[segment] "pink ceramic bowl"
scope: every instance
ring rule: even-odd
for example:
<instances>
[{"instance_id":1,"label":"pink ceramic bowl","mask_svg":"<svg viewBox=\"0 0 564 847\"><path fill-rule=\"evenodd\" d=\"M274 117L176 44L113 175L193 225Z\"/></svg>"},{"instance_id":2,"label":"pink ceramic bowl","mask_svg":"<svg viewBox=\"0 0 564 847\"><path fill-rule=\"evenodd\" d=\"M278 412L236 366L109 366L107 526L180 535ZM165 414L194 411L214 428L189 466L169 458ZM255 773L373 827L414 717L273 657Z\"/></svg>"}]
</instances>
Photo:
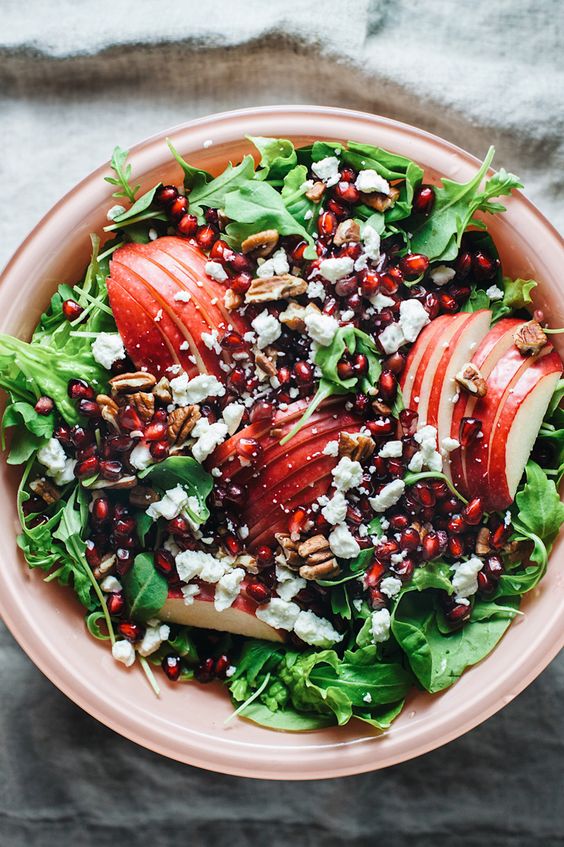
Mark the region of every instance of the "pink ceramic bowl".
<instances>
[{"instance_id":1,"label":"pink ceramic bowl","mask_svg":"<svg viewBox=\"0 0 564 847\"><path fill-rule=\"evenodd\" d=\"M50 680L82 708L119 733L155 751L184 762L225 773L273 779L309 779L341 776L382 768L419 755L460 736L507 704L546 667L564 644L563 544L556 545L543 584L522 604L525 615L513 624L495 652L442 695L412 694L404 712L387 733L378 737L357 721L346 727L301 734L269 731L237 719L223 726L232 709L225 690L208 686L174 686L161 677L162 695L157 700L138 669L127 670L113 661L107 646L90 638L83 627L80 608L69 591L42 582L40 574L28 570L16 547L15 471L2 464L2 566L0 570L0 610L8 627L25 651ZM237 160L251 147L243 138L248 134L291 138L300 145L319 138L368 142L410 157L425 167L427 180L443 175L459 180L467 179L479 165L475 158L437 137L391 120L339 109L308 107L274 107L226 113L190 122L139 144L131 152L132 167L144 190L157 181L179 182L179 172L166 147L165 137L170 135L179 151L192 162L213 172L222 169L229 158ZM102 230L112 188L102 180L109 170L101 167L62 199L33 231L5 269L0 290L0 330L27 338L58 282L76 282L89 258L89 232ZM508 212L492 220L490 226L508 275L535 278L540 282L537 305L545 309L554 325L563 325L564 312L559 281L564 247L557 233L523 195L517 194L507 201Z\"/></svg>"}]
</instances>

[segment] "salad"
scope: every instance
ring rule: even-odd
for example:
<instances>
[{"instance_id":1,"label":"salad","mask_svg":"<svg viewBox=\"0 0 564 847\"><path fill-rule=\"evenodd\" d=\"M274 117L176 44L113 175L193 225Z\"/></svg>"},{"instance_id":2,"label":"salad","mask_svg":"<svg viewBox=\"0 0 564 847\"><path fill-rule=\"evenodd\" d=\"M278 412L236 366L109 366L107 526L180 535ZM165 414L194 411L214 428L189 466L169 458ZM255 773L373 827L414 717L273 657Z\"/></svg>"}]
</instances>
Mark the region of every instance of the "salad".
<instances>
[{"instance_id":1,"label":"salad","mask_svg":"<svg viewBox=\"0 0 564 847\"><path fill-rule=\"evenodd\" d=\"M414 688L440 693L491 652L518 614L522 596L539 584L564 517L557 489L564 470L563 367L545 317L531 305L536 281L504 277L498 253L486 227L487 216L505 211L499 198L522 186L512 173L490 171L493 148L470 182L429 185L418 163L371 145L322 141L297 149L288 139L250 138L257 151L214 176L190 164L168 143L179 168L179 186L158 184L141 194L125 150L116 147L111 161L113 194L104 231L93 235L91 261L77 285L58 285L29 342L0 335L0 385L7 397L1 432L8 463L22 468L17 500L21 531L17 541L29 566L73 590L84 609L86 630L106 644L119 664L140 667L157 695L163 682L224 682L237 715L273 729L303 731L359 719L382 731L390 726Z\"/></svg>"}]
</instances>

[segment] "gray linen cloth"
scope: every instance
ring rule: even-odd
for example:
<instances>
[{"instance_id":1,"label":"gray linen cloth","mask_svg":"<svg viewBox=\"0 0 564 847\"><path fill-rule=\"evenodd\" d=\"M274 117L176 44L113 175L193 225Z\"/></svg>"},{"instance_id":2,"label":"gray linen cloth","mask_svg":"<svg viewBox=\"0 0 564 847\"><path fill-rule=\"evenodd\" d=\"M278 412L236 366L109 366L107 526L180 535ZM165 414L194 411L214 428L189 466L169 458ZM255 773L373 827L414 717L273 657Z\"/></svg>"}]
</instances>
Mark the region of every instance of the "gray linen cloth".
<instances>
[{"instance_id":1,"label":"gray linen cloth","mask_svg":"<svg viewBox=\"0 0 564 847\"><path fill-rule=\"evenodd\" d=\"M556 225L564 223L564 211L557 205L562 192L564 67L561 59L563 14L561 0L479 0L454 3L447 0L345 0L265 2L160 3L99 0L95 2L1 0L0 5L0 183L5 206L0 222L0 266L47 209L78 180L106 159L115 142L124 146L194 116L249 105L304 103L346 106L394 117L435 132L481 156L492 142L497 148L496 163L522 175L529 195ZM0 632L0 721L1 733L0 846L105 845L121 843L248 846L264 839L272 845L382 845L430 847L439 844L540 847L564 844L562 797L564 662L561 655L527 691L487 723L444 748L384 772L307 784L244 780L208 773L160 758L115 735L75 707L44 678L3 628Z\"/></svg>"}]
</instances>

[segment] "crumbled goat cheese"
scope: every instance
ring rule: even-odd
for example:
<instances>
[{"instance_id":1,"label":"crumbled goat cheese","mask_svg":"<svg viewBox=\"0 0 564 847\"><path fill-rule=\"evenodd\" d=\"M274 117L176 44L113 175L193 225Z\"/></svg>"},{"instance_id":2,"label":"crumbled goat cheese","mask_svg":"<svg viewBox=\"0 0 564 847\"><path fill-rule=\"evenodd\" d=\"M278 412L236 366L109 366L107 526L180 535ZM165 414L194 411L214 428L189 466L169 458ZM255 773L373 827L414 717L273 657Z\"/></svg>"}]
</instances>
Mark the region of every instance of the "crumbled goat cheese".
<instances>
[{"instance_id":1,"label":"crumbled goat cheese","mask_svg":"<svg viewBox=\"0 0 564 847\"><path fill-rule=\"evenodd\" d=\"M498 301L503 300L504 296L504 291L494 284L495 285L490 286L486 291L487 296L489 297L491 301Z\"/></svg>"},{"instance_id":2,"label":"crumbled goat cheese","mask_svg":"<svg viewBox=\"0 0 564 847\"><path fill-rule=\"evenodd\" d=\"M484 564L482 560L476 556L473 556L466 561L456 563L451 566L451 570L453 570L452 584L456 595L456 599L463 598L467 598L477 592L478 588L477 574L480 572Z\"/></svg>"},{"instance_id":3,"label":"crumbled goat cheese","mask_svg":"<svg viewBox=\"0 0 564 847\"><path fill-rule=\"evenodd\" d=\"M457 439L447 436L442 439L441 444L443 449L447 454L459 448L460 447L460 443Z\"/></svg>"},{"instance_id":4,"label":"crumbled goat cheese","mask_svg":"<svg viewBox=\"0 0 564 847\"><path fill-rule=\"evenodd\" d=\"M434 284L438 286L443 286L449 282L455 277L456 273L454 269L444 265L440 265L430 270L430 277Z\"/></svg>"},{"instance_id":5,"label":"crumbled goat cheese","mask_svg":"<svg viewBox=\"0 0 564 847\"><path fill-rule=\"evenodd\" d=\"M321 346L330 346L339 327L339 323L334 317L313 311L305 315L305 323L309 336Z\"/></svg>"},{"instance_id":6,"label":"crumbled goat cheese","mask_svg":"<svg viewBox=\"0 0 564 847\"><path fill-rule=\"evenodd\" d=\"M211 554L198 550L186 550L178 554L175 559L176 567L179 577L182 581L188 582L196 576L208 583L217 583L231 568L230 559L219 559Z\"/></svg>"},{"instance_id":7,"label":"crumbled goat cheese","mask_svg":"<svg viewBox=\"0 0 564 847\"><path fill-rule=\"evenodd\" d=\"M180 302L190 302L191 298L191 294L187 291L180 291L174 294L173 300Z\"/></svg>"},{"instance_id":8,"label":"crumbled goat cheese","mask_svg":"<svg viewBox=\"0 0 564 847\"><path fill-rule=\"evenodd\" d=\"M94 360L108 370L110 370L112 366L116 361L125 359L126 353L122 339L118 333L112 333L100 332L92 345L92 353Z\"/></svg>"},{"instance_id":9,"label":"crumbled goat cheese","mask_svg":"<svg viewBox=\"0 0 564 847\"><path fill-rule=\"evenodd\" d=\"M360 547L357 541L355 540L346 524L340 524L330 534L328 538L331 550L335 556L346 559L355 557L360 551Z\"/></svg>"},{"instance_id":10,"label":"crumbled goat cheese","mask_svg":"<svg viewBox=\"0 0 564 847\"><path fill-rule=\"evenodd\" d=\"M396 597L400 591L402 587L402 583L400 579L391 576L385 578L381 580L379 588L381 592L390 598Z\"/></svg>"},{"instance_id":11,"label":"crumbled goat cheese","mask_svg":"<svg viewBox=\"0 0 564 847\"><path fill-rule=\"evenodd\" d=\"M217 354L220 355L222 351L218 339L219 334L217 329L213 329L211 333L203 332L201 334L201 338L204 344L208 349L213 351Z\"/></svg>"},{"instance_id":12,"label":"crumbled goat cheese","mask_svg":"<svg viewBox=\"0 0 564 847\"><path fill-rule=\"evenodd\" d=\"M383 350L389 355L398 351L401 346L405 343L405 338L401 327L399 323L391 323L380 333L379 340Z\"/></svg>"},{"instance_id":13,"label":"crumbled goat cheese","mask_svg":"<svg viewBox=\"0 0 564 847\"><path fill-rule=\"evenodd\" d=\"M276 563L276 573L277 583L276 590L280 598L286 601L292 600L302 589L306 587L306 580L296 575L294 571L282 564Z\"/></svg>"},{"instance_id":14,"label":"crumbled goat cheese","mask_svg":"<svg viewBox=\"0 0 564 847\"><path fill-rule=\"evenodd\" d=\"M261 350L273 343L279 338L282 332L282 327L277 318L265 311L263 311L250 323L257 334L257 347Z\"/></svg>"},{"instance_id":15,"label":"crumbled goat cheese","mask_svg":"<svg viewBox=\"0 0 564 847\"><path fill-rule=\"evenodd\" d=\"M403 444L401 440L393 440L385 443L377 455L382 458L396 458L401 456L403 451Z\"/></svg>"},{"instance_id":16,"label":"crumbled goat cheese","mask_svg":"<svg viewBox=\"0 0 564 847\"><path fill-rule=\"evenodd\" d=\"M320 262L319 270L322 276L329 281L335 283L339 280L351 274L354 269L354 263L352 258L345 256L325 259Z\"/></svg>"},{"instance_id":17,"label":"crumbled goat cheese","mask_svg":"<svg viewBox=\"0 0 564 847\"><path fill-rule=\"evenodd\" d=\"M116 204L109 209L106 216L108 220L113 221L120 216L126 211L125 207Z\"/></svg>"},{"instance_id":18,"label":"crumbled goat cheese","mask_svg":"<svg viewBox=\"0 0 564 847\"><path fill-rule=\"evenodd\" d=\"M222 414L223 420L227 426L229 435L233 435L237 430L240 424L245 411L245 406L239 403L233 402L225 406Z\"/></svg>"},{"instance_id":19,"label":"crumbled goat cheese","mask_svg":"<svg viewBox=\"0 0 564 847\"><path fill-rule=\"evenodd\" d=\"M441 472L443 465L442 457L437 450L437 432L436 428L430 425L425 425L415 433L414 438L416 442L420 445L420 449L411 459L408 465L408 469L413 472L417 473L421 472L422 468L425 466L434 471Z\"/></svg>"},{"instance_id":20,"label":"crumbled goat cheese","mask_svg":"<svg viewBox=\"0 0 564 847\"><path fill-rule=\"evenodd\" d=\"M430 318L428 314L420 301L413 299L400 302L400 316L399 323L405 339L410 342L414 342L417 338L423 327L430 323Z\"/></svg>"},{"instance_id":21,"label":"crumbled goat cheese","mask_svg":"<svg viewBox=\"0 0 564 847\"><path fill-rule=\"evenodd\" d=\"M369 499L370 504L373 510L378 513L384 512L389 508L397 503L403 494L405 489L405 484L402 480L396 479L384 486L380 493Z\"/></svg>"},{"instance_id":22,"label":"crumbled goat cheese","mask_svg":"<svg viewBox=\"0 0 564 847\"><path fill-rule=\"evenodd\" d=\"M319 280L313 280L308 283L307 292L309 299L318 299L322 300L322 301L326 299L326 292L322 282Z\"/></svg>"},{"instance_id":23,"label":"crumbled goat cheese","mask_svg":"<svg viewBox=\"0 0 564 847\"><path fill-rule=\"evenodd\" d=\"M75 479L74 470L77 463L76 459L67 458L65 464L64 469L53 476L56 485L61 486L65 485L76 480Z\"/></svg>"},{"instance_id":24,"label":"crumbled goat cheese","mask_svg":"<svg viewBox=\"0 0 564 847\"><path fill-rule=\"evenodd\" d=\"M370 302L379 314L384 308L386 308L393 306L395 301L391 298L378 292L369 298Z\"/></svg>"},{"instance_id":25,"label":"crumbled goat cheese","mask_svg":"<svg viewBox=\"0 0 564 847\"><path fill-rule=\"evenodd\" d=\"M339 444L337 440L332 440L327 443L322 451L324 455L334 456L334 457L338 456Z\"/></svg>"},{"instance_id":26,"label":"crumbled goat cheese","mask_svg":"<svg viewBox=\"0 0 564 847\"><path fill-rule=\"evenodd\" d=\"M127 667L129 667L133 665L135 661L135 650L132 644L125 640L117 640L112 647L112 655L115 660L122 663Z\"/></svg>"},{"instance_id":27,"label":"crumbled goat cheese","mask_svg":"<svg viewBox=\"0 0 564 847\"><path fill-rule=\"evenodd\" d=\"M171 520L178 516L181 512L188 504L188 495L181 485L175 487L166 491L162 499L156 502L150 504L145 512L155 521L162 517L167 520Z\"/></svg>"},{"instance_id":28,"label":"crumbled goat cheese","mask_svg":"<svg viewBox=\"0 0 564 847\"><path fill-rule=\"evenodd\" d=\"M355 184L356 188L363 193L382 193L388 195L390 191L389 183L373 169L367 169L359 171Z\"/></svg>"},{"instance_id":29,"label":"crumbled goat cheese","mask_svg":"<svg viewBox=\"0 0 564 847\"><path fill-rule=\"evenodd\" d=\"M173 402L179 406L185 406L199 403L208 397L223 396L225 393L225 387L219 382L215 376L207 374L201 374L190 380L185 372L170 381L170 385L173 397Z\"/></svg>"},{"instance_id":30,"label":"crumbled goat cheese","mask_svg":"<svg viewBox=\"0 0 564 847\"><path fill-rule=\"evenodd\" d=\"M211 424L207 418L202 417L196 423L190 435L198 440L192 446L192 455L200 464L214 451L216 447L224 441L228 434L228 428L226 424L222 422L215 422Z\"/></svg>"},{"instance_id":31,"label":"crumbled goat cheese","mask_svg":"<svg viewBox=\"0 0 564 847\"><path fill-rule=\"evenodd\" d=\"M265 278L282 275L289 273L290 268L285 250L280 248L267 260L260 264L257 271L257 276L260 278Z\"/></svg>"},{"instance_id":32,"label":"crumbled goat cheese","mask_svg":"<svg viewBox=\"0 0 564 847\"><path fill-rule=\"evenodd\" d=\"M370 704L371 702L372 704L372 697L370 693L368 692L362 697L363 701Z\"/></svg>"},{"instance_id":33,"label":"crumbled goat cheese","mask_svg":"<svg viewBox=\"0 0 564 847\"><path fill-rule=\"evenodd\" d=\"M245 576L245 570L242 568L236 568L223 576L217 583L215 591L214 604L216 610L220 612L232 606L240 591L240 585Z\"/></svg>"},{"instance_id":34,"label":"crumbled goat cheese","mask_svg":"<svg viewBox=\"0 0 564 847\"><path fill-rule=\"evenodd\" d=\"M338 182L340 177L339 166L339 160L334 156L330 156L312 164L311 169L313 173L329 187L333 186Z\"/></svg>"},{"instance_id":35,"label":"crumbled goat cheese","mask_svg":"<svg viewBox=\"0 0 564 847\"><path fill-rule=\"evenodd\" d=\"M138 653L142 656L146 657L157 651L164 641L168 640L170 633L170 629L167 624L160 624L153 626L147 626L143 637L137 648Z\"/></svg>"},{"instance_id":36,"label":"crumbled goat cheese","mask_svg":"<svg viewBox=\"0 0 564 847\"><path fill-rule=\"evenodd\" d=\"M373 639L375 643L380 643L385 641L389 638L391 618L388 609L384 609L372 612L371 627Z\"/></svg>"},{"instance_id":37,"label":"crumbled goat cheese","mask_svg":"<svg viewBox=\"0 0 564 847\"><path fill-rule=\"evenodd\" d=\"M320 512L331 525L337 525L343 523L346 516L348 505L345 496L341 491L337 491Z\"/></svg>"},{"instance_id":38,"label":"crumbled goat cheese","mask_svg":"<svg viewBox=\"0 0 564 847\"><path fill-rule=\"evenodd\" d=\"M358 461L353 461L347 456L343 456L337 465L332 471L335 487L340 491L346 491L361 484L363 473L362 467Z\"/></svg>"},{"instance_id":39,"label":"crumbled goat cheese","mask_svg":"<svg viewBox=\"0 0 564 847\"><path fill-rule=\"evenodd\" d=\"M38 451L37 457L38 461L46 467L48 476L54 477L63 472L65 468L67 457L61 444L57 439L51 437L45 446Z\"/></svg>"},{"instance_id":40,"label":"crumbled goat cheese","mask_svg":"<svg viewBox=\"0 0 564 847\"><path fill-rule=\"evenodd\" d=\"M380 257L380 247L381 241L380 236L376 230L368 224L364 226L362 234L362 239L364 246L364 252L367 257L373 261L377 261Z\"/></svg>"},{"instance_id":41,"label":"crumbled goat cheese","mask_svg":"<svg viewBox=\"0 0 564 847\"><path fill-rule=\"evenodd\" d=\"M300 611L294 626L294 632L304 642L312 646L323 648L329 647L336 643L342 641L344 636L336 631L329 621L318 616L312 610Z\"/></svg>"},{"instance_id":42,"label":"crumbled goat cheese","mask_svg":"<svg viewBox=\"0 0 564 847\"><path fill-rule=\"evenodd\" d=\"M184 604L188 606L193 604L195 598L200 592L200 587L195 584L190 584L181 587L182 597L183 595Z\"/></svg>"},{"instance_id":43,"label":"crumbled goat cheese","mask_svg":"<svg viewBox=\"0 0 564 847\"><path fill-rule=\"evenodd\" d=\"M153 458L147 444L140 443L135 446L131 452L129 459L130 464L137 470L144 470L153 462Z\"/></svg>"},{"instance_id":44,"label":"crumbled goat cheese","mask_svg":"<svg viewBox=\"0 0 564 847\"><path fill-rule=\"evenodd\" d=\"M116 577L109 575L100 583L100 588L106 593L116 593L122 591L122 585Z\"/></svg>"},{"instance_id":45,"label":"crumbled goat cheese","mask_svg":"<svg viewBox=\"0 0 564 847\"><path fill-rule=\"evenodd\" d=\"M264 606L257 608L255 613L257 618L273 628L291 631L300 613L300 608L297 604L278 598L273 598Z\"/></svg>"},{"instance_id":46,"label":"crumbled goat cheese","mask_svg":"<svg viewBox=\"0 0 564 847\"><path fill-rule=\"evenodd\" d=\"M205 265L205 271L208 276L217 282L221 282L225 281L228 277L228 275L223 267L219 262L213 261L208 261Z\"/></svg>"}]
</instances>

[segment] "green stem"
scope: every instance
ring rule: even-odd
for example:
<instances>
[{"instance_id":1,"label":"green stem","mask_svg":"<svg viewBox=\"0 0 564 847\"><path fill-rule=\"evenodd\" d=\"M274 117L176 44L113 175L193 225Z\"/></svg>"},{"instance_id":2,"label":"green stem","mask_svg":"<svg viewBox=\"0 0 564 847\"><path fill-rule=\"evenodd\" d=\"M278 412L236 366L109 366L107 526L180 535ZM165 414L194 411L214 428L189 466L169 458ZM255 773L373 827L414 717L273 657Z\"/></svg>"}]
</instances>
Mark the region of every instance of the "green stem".
<instances>
[{"instance_id":1,"label":"green stem","mask_svg":"<svg viewBox=\"0 0 564 847\"><path fill-rule=\"evenodd\" d=\"M150 685L156 696L156 697L160 697L160 689L150 666L145 657L139 656L140 663Z\"/></svg>"},{"instance_id":2,"label":"green stem","mask_svg":"<svg viewBox=\"0 0 564 847\"><path fill-rule=\"evenodd\" d=\"M224 721L224 725L228 724L232 720L239 714L248 706L257 699L260 695L265 689L268 684L270 677L270 673L267 674L263 682L255 692L245 701Z\"/></svg>"},{"instance_id":3,"label":"green stem","mask_svg":"<svg viewBox=\"0 0 564 847\"><path fill-rule=\"evenodd\" d=\"M123 246L124 246L125 242L119 242L98 256L98 260L99 262L111 255L118 249Z\"/></svg>"},{"instance_id":4,"label":"green stem","mask_svg":"<svg viewBox=\"0 0 564 847\"><path fill-rule=\"evenodd\" d=\"M304 414L288 434L279 442L282 447L296 435L299 431L307 422L321 403L332 395L335 391L334 387L330 384L323 386L320 384L316 394Z\"/></svg>"},{"instance_id":5,"label":"green stem","mask_svg":"<svg viewBox=\"0 0 564 847\"><path fill-rule=\"evenodd\" d=\"M428 472L414 473L408 473L404 478L405 485L412 485L421 479L432 478L437 478L444 481L451 492L466 505L468 504L468 500L462 496L445 474L437 472L429 471Z\"/></svg>"},{"instance_id":6,"label":"green stem","mask_svg":"<svg viewBox=\"0 0 564 847\"><path fill-rule=\"evenodd\" d=\"M546 334L560 334L564 333L564 328L543 328L543 332Z\"/></svg>"},{"instance_id":7,"label":"green stem","mask_svg":"<svg viewBox=\"0 0 564 847\"><path fill-rule=\"evenodd\" d=\"M110 232L125 228L130 225L152 219L160 221L166 221L167 219L165 215L161 213L149 210L149 211L141 213L119 223L115 223L104 227L104 232Z\"/></svg>"}]
</instances>

